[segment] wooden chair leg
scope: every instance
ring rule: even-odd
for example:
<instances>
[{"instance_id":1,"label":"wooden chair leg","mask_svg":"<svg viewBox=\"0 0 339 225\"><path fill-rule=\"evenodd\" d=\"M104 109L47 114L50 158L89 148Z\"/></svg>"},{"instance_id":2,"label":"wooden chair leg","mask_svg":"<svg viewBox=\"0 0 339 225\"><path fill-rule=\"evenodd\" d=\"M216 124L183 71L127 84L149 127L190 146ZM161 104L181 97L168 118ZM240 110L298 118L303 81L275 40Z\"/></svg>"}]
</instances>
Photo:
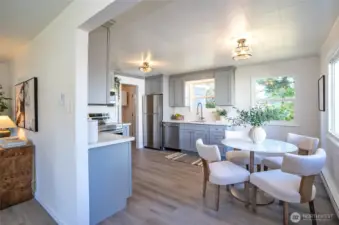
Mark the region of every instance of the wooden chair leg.
<instances>
[{"instance_id":1,"label":"wooden chair leg","mask_svg":"<svg viewBox=\"0 0 339 225\"><path fill-rule=\"evenodd\" d=\"M216 202L215 200L216 204L216 211L220 210L219 209L219 205L220 191L220 185L216 185L216 193L217 191L216 196Z\"/></svg>"},{"instance_id":2,"label":"wooden chair leg","mask_svg":"<svg viewBox=\"0 0 339 225\"><path fill-rule=\"evenodd\" d=\"M310 201L309 204L310 213L312 214L312 225L317 225L317 222L315 216L314 218L314 214L317 212L315 212L314 201Z\"/></svg>"},{"instance_id":3,"label":"wooden chair leg","mask_svg":"<svg viewBox=\"0 0 339 225\"><path fill-rule=\"evenodd\" d=\"M256 201L257 191L257 187L254 185L253 184L252 190L252 194L251 198L252 197L251 201L252 207L252 211L255 212L256 212Z\"/></svg>"},{"instance_id":4,"label":"wooden chair leg","mask_svg":"<svg viewBox=\"0 0 339 225\"><path fill-rule=\"evenodd\" d=\"M289 217L288 206L288 202L284 202L283 205L283 225L288 225L289 221Z\"/></svg>"},{"instance_id":5,"label":"wooden chair leg","mask_svg":"<svg viewBox=\"0 0 339 225\"><path fill-rule=\"evenodd\" d=\"M207 180L204 176L203 185L203 196L205 199L206 194Z\"/></svg>"},{"instance_id":6,"label":"wooden chair leg","mask_svg":"<svg viewBox=\"0 0 339 225\"><path fill-rule=\"evenodd\" d=\"M260 172L261 170L261 165L259 163L257 166L257 172Z\"/></svg>"},{"instance_id":7,"label":"wooden chair leg","mask_svg":"<svg viewBox=\"0 0 339 225\"><path fill-rule=\"evenodd\" d=\"M250 192L249 188L249 184L250 185L248 181L247 181L245 182L244 183L245 189L244 191L246 199L245 207L248 207L250 203L250 199L249 197L250 195L249 190Z\"/></svg>"},{"instance_id":8,"label":"wooden chair leg","mask_svg":"<svg viewBox=\"0 0 339 225\"><path fill-rule=\"evenodd\" d=\"M264 171L268 171L268 167L264 165Z\"/></svg>"}]
</instances>

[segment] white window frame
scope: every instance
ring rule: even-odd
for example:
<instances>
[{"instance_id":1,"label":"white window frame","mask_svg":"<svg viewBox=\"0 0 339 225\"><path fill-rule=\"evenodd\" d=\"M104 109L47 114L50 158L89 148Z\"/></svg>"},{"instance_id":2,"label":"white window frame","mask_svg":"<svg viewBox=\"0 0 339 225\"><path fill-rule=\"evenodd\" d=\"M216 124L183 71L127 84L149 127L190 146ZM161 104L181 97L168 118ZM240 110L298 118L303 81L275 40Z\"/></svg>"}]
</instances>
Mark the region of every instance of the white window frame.
<instances>
[{"instance_id":1,"label":"white window frame","mask_svg":"<svg viewBox=\"0 0 339 225\"><path fill-rule=\"evenodd\" d=\"M272 79L280 77L292 77L296 83L297 81L294 75L276 75L274 76L256 76L251 78L251 103L252 107L256 106L257 105L256 90L256 81L259 79L265 79L272 78ZM297 109L296 105L297 95L298 94L297 89L295 94L295 98L285 98L285 101L293 102L294 104L294 119L290 121L273 121L269 122L266 126L294 126L292 127L298 126L296 117L297 117ZM272 99L267 102L280 102L283 100L277 100ZM295 90L296 88L296 86L295 85Z\"/></svg>"},{"instance_id":2,"label":"white window frame","mask_svg":"<svg viewBox=\"0 0 339 225\"><path fill-rule=\"evenodd\" d=\"M335 129L335 123L339 123L339 116L338 114L336 118L335 110L335 106L336 102L338 104L339 99L336 100L335 93L336 95L335 89L336 79L339 79L339 72L338 70L336 74L333 66L337 63L339 68L339 54L337 53L332 59L329 63L328 69L329 73L328 80L328 93L327 91L328 97L328 132L333 136L338 139L339 139L339 129L337 132ZM338 86L337 89L339 88Z\"/></svg>"},{"instance_id":3,"label":"white window frame","mask_svg":"<svg viewBox=\"0 0 339 225\"><path fill-rule=\"evenodd\" d=\"M185 81L185 106L190 108L190 112L191 111L195 110L197 106L193 106L192 103L192 98L193 100L192 94L193 96L193 91L189 83L195 83L193 82L200 83L205 83L206 81L213 80L215 86L215 79L213 78L205 78L207 79L191 80ZM216 108L205 108L205 106L203 106L203 110L205 111L212 112L216 110ZM187 94L187 92L186 92L189 85L190 87ZM202 96L201 98L203 98ZM215 96L214 97L215 99Z\"/></svg>"}]
</instances>

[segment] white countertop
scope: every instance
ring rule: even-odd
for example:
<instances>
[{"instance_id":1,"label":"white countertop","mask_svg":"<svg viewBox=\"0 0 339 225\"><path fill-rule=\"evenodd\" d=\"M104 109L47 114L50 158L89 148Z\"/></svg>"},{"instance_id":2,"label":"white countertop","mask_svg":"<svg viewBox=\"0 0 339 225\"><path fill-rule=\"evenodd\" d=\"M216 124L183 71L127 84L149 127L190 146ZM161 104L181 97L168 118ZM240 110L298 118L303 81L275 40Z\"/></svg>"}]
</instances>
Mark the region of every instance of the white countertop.
<instances>
[{"instance_id":1,"label":"white countertop","mask_svg":"<svg viewBox=\"0 0 339 225\"><path fill-rule=\"evenodd\" d=\"M287 153L294 152L298 150L298 147L290 143L285 142L277 140L270 139L266 139L263 143L257 144L253 143L251 140L237 139L224 139L220 142L226 146L230 147L247 151L250 151L264 153Z\"/></svg>"},{"instance_id":2,"label":"white countertop","mask_svg":"<svg viewBox=\"0 0 339 225\"><path fill-rule=\"evenodd\" d=\"M227 126L231 126L230 122L224 121L207 121L203 122L195 121L176 120L166 120L162 122L173 123L178 123L189 124L193 124L210 125L216 125Z\"/></svg>"},{"instance_id":3,"label":"white countertop","mask_svg":"<svg viewBox=\"0 0 339 225\"><path fill-rule=\"evenodd\" d=\"M117 144L121 143L128 142L135 140L135 138L133 137L124 136L110 133L102 132L100 132L98 136L98 142L94 143L90 143L88 144L88 148L91 149L105 146Z\"/></svg>"},{"instance_id":4,"label":"white countertop","mask_svg":"<svg viewBox=\"0 0 339 225\"><path fill-rule=\"evenodd\" d=\"M132 124L130 123L122 123L123 126L130 126Z\"/></svg>"}]
</instances>

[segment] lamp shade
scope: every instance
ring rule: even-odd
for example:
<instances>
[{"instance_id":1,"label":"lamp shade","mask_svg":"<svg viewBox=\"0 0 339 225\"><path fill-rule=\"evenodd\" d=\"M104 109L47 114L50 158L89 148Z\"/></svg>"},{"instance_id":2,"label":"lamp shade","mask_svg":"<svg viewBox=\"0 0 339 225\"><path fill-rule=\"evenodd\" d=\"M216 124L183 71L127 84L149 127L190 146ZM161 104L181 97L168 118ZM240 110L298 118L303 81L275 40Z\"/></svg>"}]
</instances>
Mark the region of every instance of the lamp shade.
<instances>
[{"instance_id":1,"label":"lamp shade","mask_svg":"<svg viewBox=\"0 0 339 225\"><path fill-rule=\"evenodd\" d=\"M15 128L17 127L15 123L7 116L0 116L0 129Z\"/></svg>"}]
</instances>

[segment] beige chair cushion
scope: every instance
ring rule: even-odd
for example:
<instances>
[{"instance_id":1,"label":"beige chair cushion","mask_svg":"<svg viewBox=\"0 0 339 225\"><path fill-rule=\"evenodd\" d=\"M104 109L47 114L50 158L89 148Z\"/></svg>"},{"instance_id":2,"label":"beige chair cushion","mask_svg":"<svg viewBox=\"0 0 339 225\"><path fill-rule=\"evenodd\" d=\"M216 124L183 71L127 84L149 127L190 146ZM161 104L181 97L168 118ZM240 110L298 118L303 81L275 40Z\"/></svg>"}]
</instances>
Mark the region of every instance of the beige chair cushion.
<instances>
[{"instance_id":1,"label":"beige chair cushion","mask_svg":"<svg viewBox=\"0 0 339 225\"><path fill-rule=\"evenodd\" d=\"M301 180L300 176L283 172L280 170L271 170L269 171L252 173L250 177L250 182L262 190L275 198L286 202L295 203L300 203L301 197L299 193L299 189ZM316 189L313 184L312 191L312 195L311 200L315 199Z\"/></svg>"},{"instance_id":2,"label":"beige chair cushion","mask_svg":"<svg viewBox=\"0 0 339 225\"><path fill-rule=\"evenodd\" d=\"M248 151L228 151L226 154L226 159L236 164L241 165L246 165L250 163L250 152ZM261 157L255 155L254 164L261 164Z\"/></svg>"},{"instance_id":3,"label":"beige chair cushion","mask_svg":"<svg viewBox=\"0 0 339 225\"><path fill-rule=\"evenodd\" d=\"M265 157L262 161L262 163L266 166L271 169L280 169L282 167L283 157L281 156L275 156L271 157Z\"/></svg>"},{"instance_id":4,"label":"beige chair cushion","mask_svg":"<svg viewBox=\"0 0 339 225\"><path fill-rule=\"evenodd\" d=\"M241 183L249 180L250 172L245 169L231 162L227 161L220 161L222 162L218 162L210 163L209 166L210 172L209 181L212 183L220 185L225 185Z\"/></svg>"}]
</instances>

